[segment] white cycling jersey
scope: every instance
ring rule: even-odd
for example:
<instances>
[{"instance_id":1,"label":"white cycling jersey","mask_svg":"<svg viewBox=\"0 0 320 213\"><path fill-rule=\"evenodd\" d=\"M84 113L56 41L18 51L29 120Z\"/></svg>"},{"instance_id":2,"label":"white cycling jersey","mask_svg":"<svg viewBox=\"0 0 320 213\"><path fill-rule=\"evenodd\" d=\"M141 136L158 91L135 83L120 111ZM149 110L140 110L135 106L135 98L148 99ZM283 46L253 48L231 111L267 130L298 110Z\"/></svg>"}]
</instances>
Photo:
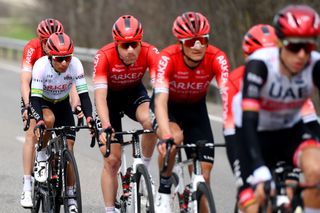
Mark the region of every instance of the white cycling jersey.
<instances>
[{"instance_id":1,"label":"white cycling jersey","mask_svg":"<svg viewBox=\"0 0 320 213\"><path fill-rule=\"evenodd\" d=\"M280 73L280 65L279 48L263 48L265 49L258 50L247 59L252 60L259 60L264 62L267 68L267 79L262 79L262 77L251 73L252 75L247 77L252 82L260 83L265 81L260 92L260 104L259 117L258 130L275 130L292 127L296 123L301 120L301 116L300 109L305 102L312 94L314 87L315 87L313 79L313 69L316 62L320 60L320 53L313 51L311 54L310 60L306 67L298 74L289 78L283 74ZM235 123L237 127L242 127L242 90L240 90L233 99L232 108L235 118ZM254 87L248 89L249 93L254 93Z\"/></svg>"},{"instance_id":2,"label":"white cycling jersey","mask_svg":"<svg viewBox=\"0 0 320 213\"><path fill-rule=\"evenodd\" d=\"M50 62L48 56L44 56L39 59L35 62L33 69L32 74L31 97L40 97L51 102L58 102L67 98L70 92L73 82L76 86L77 92L79 94L83 93L88 92L88 88L85 79L83 67L79 59L73 56L69 65L67 69L64 73L59 73L55 71Z\"/></svg>"}]
</instances>

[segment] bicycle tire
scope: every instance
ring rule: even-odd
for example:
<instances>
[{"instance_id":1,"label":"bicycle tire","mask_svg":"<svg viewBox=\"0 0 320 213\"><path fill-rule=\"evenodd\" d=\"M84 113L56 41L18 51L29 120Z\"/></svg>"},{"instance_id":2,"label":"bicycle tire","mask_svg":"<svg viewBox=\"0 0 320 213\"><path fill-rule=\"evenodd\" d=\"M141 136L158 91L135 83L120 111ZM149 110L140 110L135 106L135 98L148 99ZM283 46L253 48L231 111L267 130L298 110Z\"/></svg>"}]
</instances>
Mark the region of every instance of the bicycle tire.
<instances>
[{"instance_id":1,"label":"bicycle tire","mask_svg":"<svg viewBox=\"0 0 320 213\"><path fill-rule=\"evenodd\" d=\"M202 182L200 182L197 187L196 194L197 205L198 212L203 212L200 208L200 201L203 196L205 197L207 201L206 206L209 210L208 212L212 213L216 213L216 210L214 201L212 193L210 189L206 183Z\"/></svg>"},{"instance_id":2,"label":"bicycle tire","mask_svg":"<svg viewBox=\"0 0 320 213\"><path fill-rule=\"evenodd\" d=\"M62 169L64 170L62 179L63 183L62 186L64 187L61 194L62 196L64 208L65 212L69 212L68 200L70 197L75 199L77 204L78 213L82 213L82 207L81 192L80 179L77 166L76 161L73 155L69 150L65 150L63 153L62 164L63 162ZM67 177L68 179L67 170L67 166L70 165L73 171L74 181L74 194L72 197L67 195Z\"/></svg>"},{"instance_id":3,"label":"bicycle tire","mask_svg":"<svg viewBox=\"0 0 320 213\"><path fill-rule=\"evenodd\" d=\"M147 213L153 213L155 212L154 207L154 201L153 196L151 183L150 178L150 176L145 166L146 165L140 164L138 166L137 164L137 169L135 175L136 184L137 188L136 193L137 198L138 212ZM142 194L144 193L140 193L140 189L142 189L141 184L141 177L143 177L146 188L146 190L148 195L146 196ZM147 199L146 206L141 206L142 202L142 197L148 198Z\"/></svg>"},{"instance_id":4,"label":"bicycle tire","mask_svg":"<svg viewBox=\"0 0 320 213\"><path fill-rule=\"evenodd\" d=\"M39 183L35 180L33 180L32 183L32 203L33 205L31 209L31 213L37 213L39 212L42 200L39 188Z\"/></svg>"}]
</instances>

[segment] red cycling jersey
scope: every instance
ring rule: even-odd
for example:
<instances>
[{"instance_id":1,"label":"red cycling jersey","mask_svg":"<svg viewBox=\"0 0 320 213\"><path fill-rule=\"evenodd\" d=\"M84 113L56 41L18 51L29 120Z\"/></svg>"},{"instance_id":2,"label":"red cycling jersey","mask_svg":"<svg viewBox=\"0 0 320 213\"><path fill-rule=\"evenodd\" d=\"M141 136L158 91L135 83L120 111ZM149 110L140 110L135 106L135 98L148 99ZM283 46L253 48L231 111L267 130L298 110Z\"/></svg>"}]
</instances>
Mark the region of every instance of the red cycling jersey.
<instances>
[{"instance_id":1,"label":"red cycling jersey","mask_svg":"<svg viewBox=\"0 0 320 213\"><path fill-rule=\"evenodd\" d=\"M244 72L244 65L242 65L234 70L230 73L228 82L227 83L228 96L227 100L227 104L224 105L224 115L226 115L225 119L224 120L224 134L225 136L234 134L235 133L235 129L234 118L232 110L232 105L233 97L239 92L243 78ZM317 119L315 108L311 99L309 99L311 98L307 99L302 108L300 112L304 122L306 123Z\"/></svg>"},{"instance_id":2,"label":"red cycling jersey","mask_svg":"<svg viewBox=\"0 0 320 213\"><path fill-rule=\"evenodd\" d=\"M22 58L22 71L28 72L32 72L32 69L35 62L40 58L45 55L44 51L42 49L41 43L39 38L35 38L31 40L25 45Z\"/></svg>"},{"instance_id":3,"label":"red cycling jersey","mask_svg":"<svg viewBox=\"0 0 320 213\"><path fill-rule=\"evenodd\" d=\"M119 57L115 42L106 45L100 49L97 53L95 57L93 78L94 84L95 89L108 87L115 91L119 91L132 88L138 85L143 77L145 73L147 68L149 68L150 77L153 79L155 67L158 55L158 49L152 45L145 42L141 42L141 50L137 60L135 63L129 66L125 65Z\"/></svg>"},{"instance_id":4,"label":"red cycling jersey","mask_svg":"<svg viewBox=\"0 0 320 213\"><path fill-rule=\"evenodd\" d=\"M220 89L226 84L230 67L228 59L223 51L211 45L208 45L203 59L197 67L193 68L188 67L184 62L183 55L179 43L168 47L161 51L155 77L155 93L165 92L170 94L169 97L169 101L181 103L192 103L197 102L205 97L209 84L215 75L217 83Z\"/></svg>"}]
</instances>

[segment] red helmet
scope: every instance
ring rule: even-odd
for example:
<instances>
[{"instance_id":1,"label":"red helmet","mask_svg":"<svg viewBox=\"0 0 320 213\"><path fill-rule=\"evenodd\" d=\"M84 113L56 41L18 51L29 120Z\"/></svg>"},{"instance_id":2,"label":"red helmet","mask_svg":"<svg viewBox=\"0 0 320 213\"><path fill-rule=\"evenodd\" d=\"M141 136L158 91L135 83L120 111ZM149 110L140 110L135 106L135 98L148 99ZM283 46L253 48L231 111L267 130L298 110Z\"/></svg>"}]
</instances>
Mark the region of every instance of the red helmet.
<instances>
[{"instance_id":1,"label":"red helmet","mask_svg":"<svg viewBox=\"0 0 320 213\"><path fill-rule=\"evenodd\" d=\"M304 38L315 38L319 36L320 30L320 23L319 16L316 11L308 6L304 5L289 5L276 14L273 21L277 36L281 39L289 37Z\"/></svg>"},{"instance_id":2,"label":"red helmet","mask_svg":"<svg viewBox=\"0 0 320 213\"><path fill-rule=\"evenodd\" d=\"M63 33L53 33L48 39L46 45L46 50L48 55L55 56L61 56L73 54L74 46L73 42L67 34Z\"/></svg>"},{"instance_id":3,"label":"red helmet","mask_svg":"<svg viewBox=\"0 0 320 213\"><path fill-rule=\"evenodd\" d=\"M112 31L112 35L115 42L120 42L141 41L143 36L143 29L141 24L134 16L130 15L123 15L114 23Z\"/></svg>"},{"instance_id":4,"label":"red helmet","mask_svg":"<svg viewBox=\"0 0 320 213\"><path fill-rule=\"evenodd\" d=\"M63 25L58 21L59 20L49 18L49 19L42 20L39 24L37 28L37 32L38 36L41 40L44 39L48 39L52 33L58 32L59 33L63 33L64 31Z\"/></svg>"},{"instance_id":5,"label":"red helmet","mask_svg":"<svg viewBox=\"0 0 320 213\"><path fill-rule=\"evenodd\" d=\"M202 13L192 12L187 12L182 14L182 15L177 17L173 24L172 30L175 37L179 38L177 39L182 39L200 36L203 35L209 34L210 30L210 25L206 17L201 14Z\"/></svg>"},{"instance_id":6,"label":"red helmet","mask_svg":"<svg viewBox=\"0 0 320 213\"><path fill-rule=\"evenodd\" d=\"M268 47L277 46L277 43L278 39L275 33L275 31L273 27L269 25L263 24L259 24L250 28L249 30L245 35L242 44L242 48L245 55L249 55L253 53L256 50L264 47Z\"/></svg>"}]
</instances>

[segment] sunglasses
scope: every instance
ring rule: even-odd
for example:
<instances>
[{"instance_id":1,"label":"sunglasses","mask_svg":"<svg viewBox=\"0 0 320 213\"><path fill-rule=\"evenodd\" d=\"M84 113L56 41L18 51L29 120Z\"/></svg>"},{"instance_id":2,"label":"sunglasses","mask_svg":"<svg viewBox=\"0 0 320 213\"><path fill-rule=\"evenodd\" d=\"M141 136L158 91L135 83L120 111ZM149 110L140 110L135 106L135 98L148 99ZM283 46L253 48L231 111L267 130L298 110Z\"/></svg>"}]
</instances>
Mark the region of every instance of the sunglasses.
<instances>
[{"instance_id":1,"label":"sunglasses","mask_svg":"<svg viewBox=\"0 0 320 213\"><path fill-rule=\"evenodd\" d=\"M316 49L316 44L312 43L292 43L288 42L284 44L284 47L288 50L293 53L297 53L301 51L302 48L305 52L305 53L310 54L311 52L312 51Z\"/></svg>"},{"instance_id":2,"label":"sunglasses","mask_svg":"<svg viewBox=\"0 0 320 213\"><path fill-rule=\"evenodd\" d=\"M52 56L52 58L55 62L59 62L60 63L64 61L68 62L71 61L72 57L72 53L71 55L61 56Z\"/></svg>"},{"instance_id":3,"label":"sunglasses","mask_svg":"<svg viewBox=\"0 0 320 213\"><path fill-rule=\"evenodd\" d=\"M200 47L204 47L208 45L209 41L209 35L202 35L204 36L190 38L186 39L180 39L180 42L183 43L186 47L191 48L196 48L194 47L198 44L202 46Z\"/></svg>"},{"instance_id":4,"label":"sunglasses","mask_svg":"<svg viewBox=\"0 0 320 213\"><path fill-rule=\"evenodd\" d=\"M125 42L123 43L119 43L118 45L123 49L128 49L130 46L134 49L140 45L140 42Z\"/></svg>"}]
</instances>

